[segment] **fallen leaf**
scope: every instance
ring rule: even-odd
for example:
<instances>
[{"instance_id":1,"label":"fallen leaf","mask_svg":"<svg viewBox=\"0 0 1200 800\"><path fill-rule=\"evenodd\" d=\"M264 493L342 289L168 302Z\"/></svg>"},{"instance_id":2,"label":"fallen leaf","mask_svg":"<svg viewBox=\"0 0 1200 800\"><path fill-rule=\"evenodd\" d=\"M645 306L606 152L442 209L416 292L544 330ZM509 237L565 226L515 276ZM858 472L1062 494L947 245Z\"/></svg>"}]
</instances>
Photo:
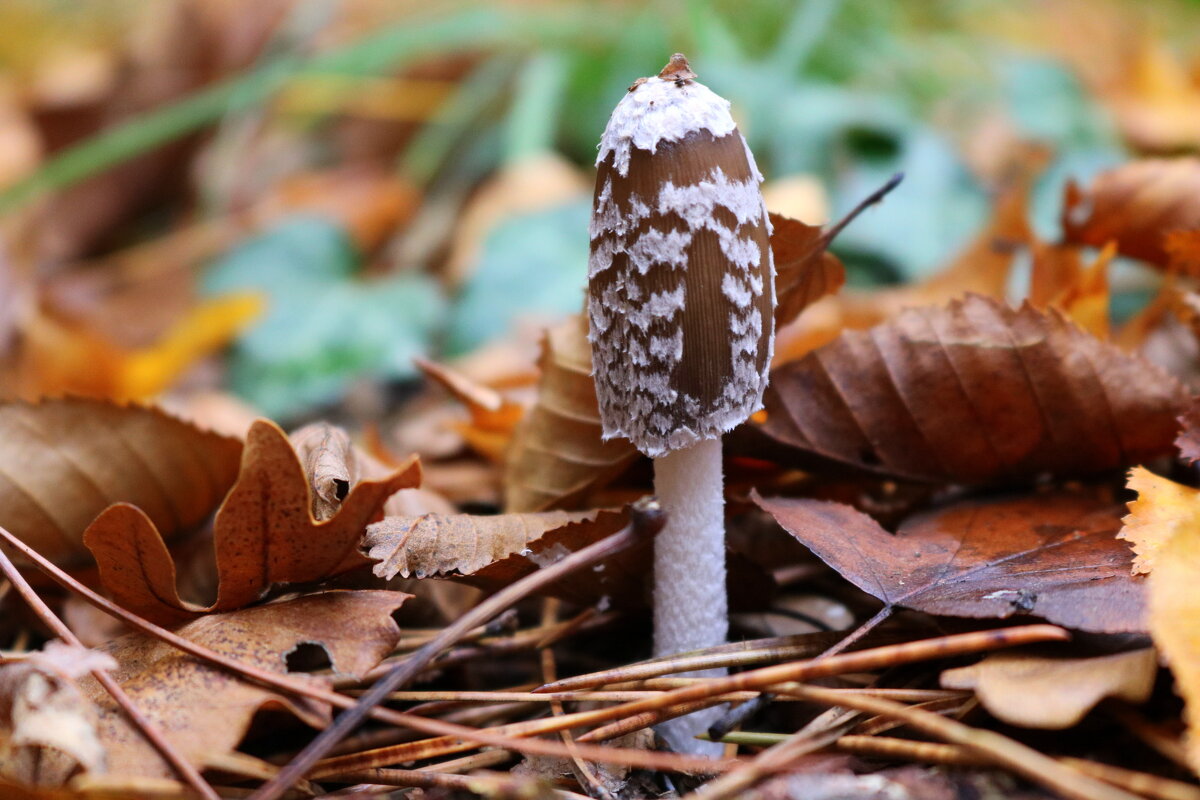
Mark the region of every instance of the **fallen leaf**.
<instances>
[{"instance_id":1,"label":"fallen leaf","mask_svg":"<svg viewBox=\"0 0 1200 800\"><path fill-rule=\"evenodd\" d=\"M1132 567L1133 574L1149 574L1162 558L1161 548L1178 533L1200 525L1200 491L1155 474L1142 467L1134 467L1128 475L1127 488L1138 494L1138 498L1128 504L1129 514L1118 537L1129 542L1135 555Z\"/></svg>"},{"instance_id":2,"label":"fallen leaf","mask_svg":"<svg viewBox=\"0 0 1200 800\"><path fill-rule=\"evenodd\" d=\"M845 578L888 605L911 608L933 614L982 618L1005 618L1015 615L1035 615L1070 628L1107 633L1144 631L1142 582L1130 575L1131 553L1117 538L1122 508L1106 499L1081 493L1058 492L1003 499L970 500L908 518L893 536L872 518L845 504L805 499L756 498L756 502L793 535Z\"/></svg>"},{"instance_id":3,"label":"fallen leaf","mask_svg":"<svg viewBox=\"0 0 1200 800\"><path fill-rule=\"evenodd\" d=\"M110 503L134 502L167 540L196 526L209 516L235 480L242 443L201 429L147 406L121 405L96 400L61 399L32 404L17 402L0 405L0 524L48 558L63 566L80 566L91 561L81 541L86 528Z\"/></svg>"},{"instance_id":4,"label":"fallen leaf","mask_svg":"<svg viewBox=\"0 0 1200 800\"><path fill-rule=\"evenodd\" d=\"M470 447L491 461L503 463L517 427L527 410L523 404L510 400L498 391L478 383L451 368L418 358L417 366L428 376L444 388L468 409L470 416L469 421L455 420L452 425Z\"/></svg>"},{"instance_id":5,"label":"fallen leaf","mask_svg":"<svg viewBox=\"0 0 1200 800\"><path fill-rule=\"evenodd\" d=\"M1175 441L1175 445L1179 449L1181 457L1189 464L1195 464L1200 458L1200 403L1193 402L1180 418L1181 429Z\"/></svg>"},{"instance_id":6,"label":"fallen leaf","mask_svg":"<svg viewBox=\"0 0 1200 800\"><path fill-rule=\"evenodd\" d=\"M214 517L214 542L219 580L218 597L212 606L204 608L182 601L176 588L176 568L155 524L141 509L129 504L112 505L89 526L83 538L96 559L104 585L117 603L153 621L171 625L213 611L228 611L257 601L273 583L297 583L315 581L368 562L356 549L365 526L378 516L387 498L400 489L417 485L421 469L415 460L381 480L363 480L352 487L334 516L322 522L313 517L313 490L303 465L284 432L273 423L261 419L250 428L237 480Z\"/></svg>"},{"instance_id":7,"label":"fallen leaf","mask_svg":"<svg viewBox=\"0 0 1200 800\"><path fill-rule=\"evenodd\" d=\"M600 487L620 474L639 454L627 439L601 440L602 428L591 370L591 351L586 336L586 318L579 314L547 332L543 345L538 399L517 429L507 460L504 478L505 510L513 513L575 507L589 491Z\"/></svg>"},{"instance_id":8,"label":"fallen leaf","mask_svg":"<svg viewBox=\"0 0 1200 800\"><path fill-rule=\"evenodd\" d=\"M1030 728L1061 730L1075 726L1100 701L1111 697L1138 705L1149 699L1158 673L1157 655L1152 647L1132 651L1091 657L1066 657L1016 651L1008 651L990 654L976 664L944 671L939 679L943 688L974 690L982 705L996 718L1009 724Z\"/></svg>"},{"instance_id":9,"label":"fallen leaf","mask_svg":"<svg viewBox=\"0 0 1200 800\"><path fill-rule=\"evenodd\" d=\"M28 787L55 787L64 785L76 771L104 771L106 767L105 751L97 732L97 715L74 681L95 669L111 670L117 665L112 658L102 653L51 641L40 651L34 651L20 661L0 668L0 777Z\"/></svg>"},{"instance_id":10,"label":"fallen leaf","mask_svg":"<svg viewBox=\"0 0 1200 800\"><path fill-rule=\"evenodd\" d=\"M1027 479L1035 474L1080 475L1127 466L1168 452L1176 429L1175 419L1187 397L1182 385L1159 368L1080 331L1055 310L1041 313L1027 305L1015 311L994 300L974 295L939 309L910 309L870 331L847 331L831 344L774 371L763 401L769 416L762 428L770 437L806 455L906 479L976 484Z\"/></svg>"},{"instance_id":11,"label":"fallen leaf","mask_svg":"<svg viewBox=\"0 0 1200 800\"><path fill-rule=\"evenodd\" d=\"M1107 340L1110 336L1110 291L1108 275L1109 266L1117 251L1111 242L1100 252L1091 266L1082 269L1074 279L1060 289L1050 301L1049 305L1060 310L1066 317L1084 331L1101 340Z\"/></svg>"},{"instance_id":12,"label":"fallen leaf","mask_svg":"<svg viewBox=\"0 0 1200 800\"><path fill-rule=\"evenodd\" d=\"M285 709L315 728L329 721L329 707L307 699L286 697L202 662L161 641L136 633L119 638L100 649L119 664L111 674L138 707L187 759L202 769L211 757L227 754L240 743L254 715L262 709ZM399 592L375 591L342 592L332 591L300 597L292 600L203 617L178 628L178 635L247 664L279 673L289 673L289 658L305 645L323 649L335 673L360 677L390 653L401 633L390 615L410 596ZM125 776L174 777L175 773L132 725L94 679L84 678L79 685L99 710L99 732L107 753L109 774ZM293 675L297 679L329 684L325 677Z\"/></svg>"},{"instance_id":13,"label":"fallen leaf","mask_svg":"<svg viewBox=\"0 0 1200 800\"><path fill-rule=\"evenodd\" d=\"M1174 675L1177 692L1185 701L1184 718L1187 725L1186 754L1193 771L1200 774L1200 628L1196 625L1200 617L1200 513L1200 491L1153 475L1140 467L1130 472L1128 487L1138 493L1137 501L1131 502L1121 536L1131 543L1137 555L1137 571L1149 573L1147 580L1148 621L1151 637Z\"/></svg>"},{"instance_id":14,"label":"fallen leaf","mask_svg":"<svg viewBox=\"0 0 1200 800\"><path fill-rule=\"evenodd\" d=\"M615 532L630 522L626 511L594 510L581 512L552 511L537 513L518 513L489 516L428 514L416 517L389 517L368 527L365 542L369 557L377 561L374 574L383 577L451 577L486 590L496 590ZM647 547L635 547L547 588L547 593L587 605L606 595L618 604L640 606L643 601L641 586L647 571Z\"/></svg>"},{"instance_id":15,"label":"fallen leaf","mask_svg":"<svg viewBox=\"0 0 1200 800\"><path fill-rule=\"evenodd\" d=\"M1163 267L1171 261L1165 247L1165 237L1173 231L1200 228L1200 206L1193 201L1200 188L1200 158L1187 157L1170 159L1149 159L1132 162L1099 174L1085 191L1071 181L1065 189L1062 225L1065 239L1070 242L1100 247L1115 240L1120 253Z\"/></svg>"},{"instance_id":16,"label":"fallen leaf","mask_svg":"<svg viewBox=\"0 0 1200 800\"><path fill-rule=\"evenodd\" d=\"M333 517L347 496L352 484L357 482L357 469L355 451L348 433L342 428L319 421L294 431L289 438L306 474L312 498L311 514L314 520L324 521Z\"/></svg>"},{"instance_id":17,"label":"fallen leaf","mask_svg":"<svg viewBox=\"0 0 1200 800\"><path fill-rule=\"evenodd\" d=\"M825 229L818 225L810 225L772 212L770 219L772 230L770 241L776 272L776 289L777 303L775 313L776 326L783 326L795 319L803 310L822 297L836 293L846 281L845 270L838 258L825 250L829 243L824 237Z\"/></svg>"}]
</instances>

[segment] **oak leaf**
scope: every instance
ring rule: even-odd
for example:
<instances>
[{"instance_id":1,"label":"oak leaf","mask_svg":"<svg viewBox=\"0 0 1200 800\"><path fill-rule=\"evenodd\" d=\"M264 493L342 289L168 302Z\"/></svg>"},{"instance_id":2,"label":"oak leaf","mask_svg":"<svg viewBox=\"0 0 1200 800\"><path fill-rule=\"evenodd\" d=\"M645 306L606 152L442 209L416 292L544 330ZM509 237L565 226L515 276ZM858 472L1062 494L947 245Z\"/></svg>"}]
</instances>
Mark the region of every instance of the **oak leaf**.
<instances>
[{"instance_id":1,"label":"oak leaf","mask_svg":"<svg viewBox=\"0 0 1200 800\"><path fill-rule=\"evenodd\" d=\"M242 449L241 441L211 433L150 407L81 399L61 399L32 404L17 402L0 405L0 524L51 560L63 566L79 566L91 562L82 540L85 529L106 507L119 502L135 503L167 540L191 529L208 517L234 482Z\"/></svg>"},{"instance_id":2,"label":"oak leaf","mask_svg":"<svg viewBox=\"0 0 1200 800\"><path fill-rule=\"evenodd\" d=\"M148 619L165 624L179 623L205 613L237 609L259 599L273 583L312 582L368 562L356 549L366 525L379 515L386 499L400 489L417 485L421 471L415 459L389 476L376 480L363 480L351 488L334 515L322 522L313 516L314 496L311 480L287 436L273 423L262 419L250 427L237 480L215 516L213 533L219 583L217 599L208 609L181 600L176 587L175 565L154 522L138 507L124 503L111 506L88 527L84 539L99 565L101 579L116 602Z\"/></svg>"},{"instance_id":3,"label":"oak leaf","mask_svg":"<svg viewBox=\"0 0 1200 800\"><path fill-rule=\"evenodd\" d=\"M223 756L238 746L255 714L264 709L285 709L313 727L323 727L331 718L327 705L304 698L286 697L203 662L159 640L135 633L116 639L98 650L118 662L111 674L135 704L189 760L203 769L209 758ZM303 645L323 649L335 673L361 677L393 649L400 632L391 615L410 595L385 591L330 591L222 614L210 614L178 628L178 635L247 664L282 674L289 672L289 658ZM126 776L174 777L174 771L132 725L94 678L84 678L79 686L99 710L98 730L107 753L109 773ZM296 674L293 678L327 684L326 677Z\"/></svg>"},{"instance_id":4,"label":"oak leaf","mask_svg":"<svg viewBox=\"0 0 1200 800\"><path fill-rule=\"evenodd\" d=\"M1083 475L1126 466L1169 452L1176 429L1175 418L1187 400L1183 385L1159 368L1079 330L1054 309L1042 313L1027 305L1015 311L992 299L972 295L945 308L908 309L889 322L866 331L846 331L832 343L774 371L763 401L769 414L762 430L776 441L794 448L801 459L835 462L896 477L973 484L1026 480L1034 474Z\"/></svg>"},{"instance_id":5,"label":"oak leaf","mask_svg":"<svg viewBox=\"0 0 1200 800\"><path fill-rule=\"evenodd\" d=\"M782 526L849 581L890 606L901 606L939 615L1003 619L1015 615L1034 615L1067 627L1106 633L1144 632L1142 581L1130 575L1131 553L1117 538L1122 508L1105 499L1081 493L1060 492L1009 498L965 501L908 518L893 536L868 515L840 503L805 499L757 498L756 502Z\"/></svg>"},{"instance_id":6,"label":"oak leaf","mask_svg":"<svg viewBox=\"0 0 1200 800\"><path fill-rule=\"evenodd\" d=\"M1111 697L1135 704L1142 704L1150 697L1158 671L1157 657L1152 647L1133 651L1088 657L1065 657L1033 652L1009 651L991 654L976 664L944 671L939 679L944 688L974 690L982 705L995 717L1006 723L1023 727L1045 729L1066 729L1074 726L1100 701Z\"/></svg>"},{"instance_id":7,"label":"oak leaf","mask_svg":"<svg viewBox=\"0 0 1200 800\"><path fill-rule=\"evenodd\" d=\"M1099 247L1115 240L1120 253L1163 267L1169 265L1170 257L1165 247L1167 235L1173 232L1200 227L1200 206L1193 201L1200 189L1200 158L1187 157L1170 159L1149 159L1132 162L1099 174L1086 190L1071 182L1065 188L1062 224L1066 241Z\"/></svg>"},{"instance_id":8,"label":"oak leaf","mask_svg":"<svg viewBox=\"0 0 1200 800\"><path fill-rule=\"evenodd\" d=\"M1200 626L1196 623L1200 618L1200 499L1200 491L1154 475L1143 468L1136 468L1130 472L1128 487L1138 493L1138 498L1129 504L1129 512L1121 536L1131 543L1137 555L1136 571L1147 573L1148 620L1151 637L1174 675L1177 692L1185 701L1184 718L1187 725L1186 754L1193 771L1200 774Z\"/></svg>"}]
</instances>

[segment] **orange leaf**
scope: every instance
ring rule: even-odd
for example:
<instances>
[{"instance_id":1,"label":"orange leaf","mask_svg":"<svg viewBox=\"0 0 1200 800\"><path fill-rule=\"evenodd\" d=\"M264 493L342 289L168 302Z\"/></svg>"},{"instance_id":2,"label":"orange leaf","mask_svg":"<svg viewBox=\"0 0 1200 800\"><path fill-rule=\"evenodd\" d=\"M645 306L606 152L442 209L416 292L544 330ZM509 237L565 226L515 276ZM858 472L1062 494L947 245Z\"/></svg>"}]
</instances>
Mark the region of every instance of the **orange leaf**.
<instances>
[{"instance_id":1,"label":"orange leaf","mask_svg":"<svg viewBox=\"0 0 1200 800\"><path fill-rule=\"evenodd\" d=\"M396 491L419 484L420 468L415 459L385 479L361 481L351 489L334 517L320 522L313 515L313 491L297 453L282 430L267 420L258 420L248 434L238 478L215 517L214 536L219 585L217 601L207 609L183 602L175 589L175 567L153 522L137 507L119 504L102 513L88 528L83 538L99 565L101 578L116 602L152 620L173 623L205 613L239 608L259 599L273 583L311 582L368 562L356 549L366 525L378 516L386 499Z\"/></svg>"}]
</instances>

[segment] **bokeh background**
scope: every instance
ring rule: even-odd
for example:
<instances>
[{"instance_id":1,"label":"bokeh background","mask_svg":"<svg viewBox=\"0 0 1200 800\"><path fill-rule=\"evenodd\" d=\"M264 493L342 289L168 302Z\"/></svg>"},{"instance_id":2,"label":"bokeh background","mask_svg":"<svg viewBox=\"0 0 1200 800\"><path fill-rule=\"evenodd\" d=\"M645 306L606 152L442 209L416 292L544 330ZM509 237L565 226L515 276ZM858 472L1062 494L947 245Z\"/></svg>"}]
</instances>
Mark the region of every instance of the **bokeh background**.
<instances>
[{"instance_id":1,"label":"bokeh background","mask_svg":"<svg viewBox=\"0 0 1200 800\"><path fill-rule=\"evenodd\" d=\"M1032 178L1028 218L1040 237L1058 237L1064 185L1143 154L1182 154L1200 147L1200 3L1093 0L878 0L458 3L359 0L3 0L0 13L0 390L9 398L71 393L122 398L219 398L290 423L323 415L370 419L411 404L421 382L414 356L448 362L480 385L528 385L543 325L581 308L595 147L610 111L633 78L656 73L674 51L686 52L701 80L728 99L766 177L769 208L814 225L837 219L897 171L907 177L884 203L860 216L835 242L853 288L907 283L938 272L986 226L997 193L1017 174ZM1112 274L1114 316L1143 305L1159 278L1133 265L1117 263ZM1022 297L1020 251L1011 295Z\"/></svg>"}]
</instances>

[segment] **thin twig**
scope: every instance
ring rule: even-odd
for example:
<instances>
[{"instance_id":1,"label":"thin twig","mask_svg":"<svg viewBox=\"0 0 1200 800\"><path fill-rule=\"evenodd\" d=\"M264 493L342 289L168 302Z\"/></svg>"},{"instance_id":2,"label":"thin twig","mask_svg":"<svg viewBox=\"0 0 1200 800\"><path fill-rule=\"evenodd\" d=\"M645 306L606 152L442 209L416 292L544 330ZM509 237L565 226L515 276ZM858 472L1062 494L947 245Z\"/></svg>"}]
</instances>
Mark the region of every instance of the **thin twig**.
<instances>
[{"instance_id":1,"label":"thin twig","mask_svg":"<svg viewBox=\"0 0 1200 800\"><path fill-rule=\"evenodd\" d=\"M877 697L839 695L819 687L807 686L801 692L811 700L827 705L845 707L898 719L915 729L949 743L962 745L986 757L992 762L1074 800L1137 800L1136 796L1103 782L1082 774L1027 746L994 731L972 728L956 720Z\"/></svg>"},{"instance_id":2,"label":"thin twig","mask_svg":"<svg viewBox=\"0 0 1200 800\"><path fill-rule=\"evenodd\" d=\"M250 800L276 800L337 744L366 719L370 710L384 702L389 694L410 682L439 654L476 626L483 624L519 601L558 581L578 569L589 566L639 543L662 527L665 515L654 502L642 502L631 507L631 522L620 531L567 556L554 564L538 570L499 591L446 627L439 636L422 647L375 684L358 702L355 707L344 712L310 742L281 772L252 795Z\"/></svg>"},{"instance_id":3,"label":"thin twig","mask_svg":"<svg viewBox=\"0 0 1200 800\"><path fill-rule=\"evenodd\" d=\"M816 633L727 644L713 647L694 654L679 654L651 659L635 664L571 677L537 688L538 692L553 692L588 688L705 669L743 667L815 657L828 652L829 647L836 644L845 637L840 633L830 634Z\"/></svg>"},{"instance_id":4,"label":"thin twig","mask_svg":"<svg viewBox=\"0 0 1200 800\"><path fill-rule=\"evenodd\" d=\"M823 232L821 238L822 245L826 247L860 214L868 208L879 203L894 189L901 183L905 176L903 172L897 172L882 186L869 195L836 223Z\"/></svg>"},{"instance_id":5,"label":"thin twig","mask_svg":"<svg viewBox=\"0 0 1200 800\"><path fill-rule=\"evenodd\" d=\"M179 775L185 783L207 800L219 800L217 793L201 776L198 771L162 734L154 724L139 711L119 684L103 669L92 669L91 674L107 692L148 742ZM57 637L72 646L86 649L80 640L44 602L20 573L4 551L0 549L0 570L29 606Z\"/></svg>"},{"instance_id":6,"label":"thin twig","mask_svg":"<svg viewBox=\"0 0 1200 800\"><path fill-rule=\"evenodd\" d=\"M520 736L535 736L570 728L596 725L648 711L655 711L680 704L711 699L733 691L764 690L796 680L808 680L855 672L863 672L937 658L943 658L1045 641L1062 641L1070 638L1066 630L1055 626L1040 624L961 634L843 654L818 661L805 661L768 667L727 677L703 679L656 697L612 707L568 714L561 717L520 722L494 728L489 732ZM370 755L386 764L451 754L468 748L457 735L437 738L382 748ZM320 768L311 776L315 779L326 773Z\"/></svg>"},{"instance_id":7,"label":"thin twig","mask_svg":"<svg viewBox=\"0 0 1200 800\"><path fill-rule=\"evenodd\" d=\"M906 760L956 766L987 766L993 762L962 745L936 743L876 736L845 735L835 743L837 749L856 754L894 760ZM1200 800L1200 788L1193 784L1088 760L1071 757L1058 757L1057 761L1070 768L1141 795L1159 800Z\"/></svg>"},{"instance_id":8,"label":"thin twig","mask_svg":"<svg viewBox=\"0 0 1200 800\"><path fill-rule=\"evenodd\" d=\"M590 797L605 800L613 800L613 796L599 780L588 763L579 756L577 744L569 729L565 729L559 732L560 739L571 753L571 761L577 780ZM540 663L543 683L553 682L557 676L557 667L553 649L549 646L542 646ZM550 625L557 621L561 601L555 598L546 598L543 602L543 625ZM562 703L558 701L551 701L552 716L563 717L565 713Z\"/></svg>"}]
</instances>

